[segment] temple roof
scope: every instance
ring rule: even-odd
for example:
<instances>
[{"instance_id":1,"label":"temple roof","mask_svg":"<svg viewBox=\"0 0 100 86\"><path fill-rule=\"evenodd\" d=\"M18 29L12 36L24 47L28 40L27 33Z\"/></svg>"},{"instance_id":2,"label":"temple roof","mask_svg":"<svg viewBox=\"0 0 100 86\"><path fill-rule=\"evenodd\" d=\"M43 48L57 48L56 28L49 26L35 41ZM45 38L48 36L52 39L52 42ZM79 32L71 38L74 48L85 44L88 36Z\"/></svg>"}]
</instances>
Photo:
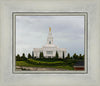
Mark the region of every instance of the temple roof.
<instances>
[{"instance_id":1,"label":"temple roof","mask_svg":"<svg viewBox=\"0 0 100 86\"><path fill-rule=\"evenodd\" d=\"M57 48L57 46L53 44L47 44L42 47L50 47Z\"/></svg>"}]
</instances>

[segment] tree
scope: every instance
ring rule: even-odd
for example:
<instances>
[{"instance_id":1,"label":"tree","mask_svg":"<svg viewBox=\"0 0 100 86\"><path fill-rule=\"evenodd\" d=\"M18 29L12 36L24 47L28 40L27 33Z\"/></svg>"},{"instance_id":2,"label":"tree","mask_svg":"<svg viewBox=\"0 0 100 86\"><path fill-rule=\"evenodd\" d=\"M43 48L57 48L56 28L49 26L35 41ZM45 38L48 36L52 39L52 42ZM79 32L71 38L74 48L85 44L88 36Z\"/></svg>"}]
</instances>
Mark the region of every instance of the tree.
<instances>
[{"instance_id":1,"label":"tree","mask_svg":"<svg viewBox=\"0 0 100 86\"><path fill-rule=\"evenodd\" d=\"M82 55L80 53L79 58L80 59L82 59Z\"/></svg>"},{"instance_id":2,"label":"tree","mask_svg":"<svg viewBox=\"0 0 100 86\"><path fill-rule=\"evenodd\" d=\"M64 55L64 51L63 54L63 60L65 56Z\"/></svg>"},{"instance_id":3,"label":"tree","mask_svg":"<svg viewBox=\"0 0 100 86\"><path fill-rule=\"evenodd\" d=\"M70 59L70 55L69 52L66 58L69 59Z\"/></svg>"},{"instance_id":4,"label":"tree","mask_svg":"<svg viewBox=\"0 0 100 86\"><path fill-rule=\"evenodd\" d=\"M23 52L22 57L23 58L25 58L25 54Z\"/></svg>"},{"instance_id":5,"label":"tree","mask_svg":"<svg viewBox=\"0 0 100 86\"><path fill-rule=\"evenodd\" d=\"M82 60L84 60L84 55L81 55L80 53L79 58Z\"/></svg>"},{"instance_id":6,"label":"tree","mask_svg":"<svg viewBox=\"0 0 100 86\"><path fill-rule=\"evenodd\" d=\"M23 61L27 60L27 57L26 59L24 52L21 57Z\"/></svg>"},{"instance_id":7,"label":"tree","mask_svg":"<svg viewBox=\"0 0 100 86\"><path fill-rule=\"evenodd\" d=\"M28 59L32 58L33 57L29 54L31 53L28 54Z\"/></svg>"},{"instance_id":8,"label":"tree","mask_svg":"<svg viewBox=\"0 0 100 86\"><path fill-rule=\"evenodd\" d=\"M16 60L17 61L21 61L20 55L18 54L17 53Z\"/></svg>"},{"instance_id":9,"label":"tree","mask_svg":"<svg viewBox=\"0 0 100 86\"><path fill-rule=\"evenodd\" d=\"M82 58L82 60L84 60L84 56L86 55L83 55Z\"/></svg>"},{"instance_id":10,"label":"tree","mask_svg":"<svg viewBox=\"0 0 100 86\"><path fill-rule=\"evenodd\" d=\"M32 56L34 59L34 52L32 50Z\"/></svg>"},{"instance_id":11,"label":"tree","mask_svg":"<svg viewBox=\"0 0 100 86\"><path fill-rule=\"evenodd\" d=\"M73 59L76 59L74 60L78 59L78 55L76 55L76 52L73 56Z\"/></svg>"},{"instance_id":12,"label":"tree","mask_svg":"<svg viewBox=\"0 0 100 86\"><path fill-rule=\"evenodd\" d=\"M56 50L56 58L60 57L58 56L58 52Z\"/></svg>"},{"instance_id":13,"label":"tree","mask_svg":"<svg viewBox=\"0 0 100 86\"><path fill-rule=\"evenodd\" d=\"M43 52L40 52L40 58L44 58Z\"/></svg>"}]
</instances>

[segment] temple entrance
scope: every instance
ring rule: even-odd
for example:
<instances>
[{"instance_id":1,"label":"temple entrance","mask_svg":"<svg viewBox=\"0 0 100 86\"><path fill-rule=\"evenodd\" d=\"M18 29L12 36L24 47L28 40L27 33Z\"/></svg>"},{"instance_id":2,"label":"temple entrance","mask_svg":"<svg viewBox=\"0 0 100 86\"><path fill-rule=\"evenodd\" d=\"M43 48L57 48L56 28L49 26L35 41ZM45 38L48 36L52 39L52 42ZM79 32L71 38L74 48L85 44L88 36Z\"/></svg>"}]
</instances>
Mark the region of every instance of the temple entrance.
<instances>
[{"instance_id":1,"label":"temple entrance","mask_svg":"<svg viewBox=\"0 0 100 86\"><path fill-rule=\"evenodd\" d=\"M51 56L48 56L48 58L51 58Z\"/></svg>"}]
</instances>

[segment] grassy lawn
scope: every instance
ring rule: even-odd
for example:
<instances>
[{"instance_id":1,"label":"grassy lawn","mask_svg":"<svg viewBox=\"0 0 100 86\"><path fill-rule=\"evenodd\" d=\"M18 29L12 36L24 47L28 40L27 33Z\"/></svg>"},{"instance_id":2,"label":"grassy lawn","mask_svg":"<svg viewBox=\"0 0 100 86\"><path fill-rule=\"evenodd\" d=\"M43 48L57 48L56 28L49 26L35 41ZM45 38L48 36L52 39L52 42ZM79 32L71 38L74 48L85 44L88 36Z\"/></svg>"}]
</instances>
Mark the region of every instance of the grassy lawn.
<instances>
[{"instance_id":1,"label":"grassy lawn","mask_svg":"<svg viewBox=\"0 0 100 86\"><path fill-rule=\"evenodd\" d=\"M31 63L25 61L16 61L16 66L24 66L24 67L45 67L45 68L59 68L59 69L74 70L74 68L71 66L63 64L63 61L55 61L55 62L45 62L45 61L30 60L31 61ZM64 65L58 65L60 63ZM56 63L56 65L54 65ZM32 62L33 62L33 65ZM37 63L39 63L37 64ZM48 64L46 65L46 64ZM35 63L35 64L34 64ZM53 65L52 65L53 64Z\"/></svg>"}]
</instances>

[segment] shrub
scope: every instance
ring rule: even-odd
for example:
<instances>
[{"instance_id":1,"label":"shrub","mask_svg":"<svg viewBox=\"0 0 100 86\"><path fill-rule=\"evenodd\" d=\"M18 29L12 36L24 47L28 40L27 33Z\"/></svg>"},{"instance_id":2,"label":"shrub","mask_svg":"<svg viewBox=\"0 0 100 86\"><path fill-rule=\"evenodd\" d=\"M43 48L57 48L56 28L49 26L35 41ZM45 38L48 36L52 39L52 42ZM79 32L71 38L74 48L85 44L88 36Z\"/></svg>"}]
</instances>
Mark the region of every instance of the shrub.
<instances>
[{"instance_id":1,"label":"shrub","mask_svg":"<svg viewBox=\"0 0 100 86\"><path fill-rule=\"evenodd\" d=\"M39 61L31 59L28 59L27 62L32 64L39 65L47 65L51 66L58 65L62 65L66 63L62 61L49 62L41 61Z\"/></svg>"}]
</instances>

